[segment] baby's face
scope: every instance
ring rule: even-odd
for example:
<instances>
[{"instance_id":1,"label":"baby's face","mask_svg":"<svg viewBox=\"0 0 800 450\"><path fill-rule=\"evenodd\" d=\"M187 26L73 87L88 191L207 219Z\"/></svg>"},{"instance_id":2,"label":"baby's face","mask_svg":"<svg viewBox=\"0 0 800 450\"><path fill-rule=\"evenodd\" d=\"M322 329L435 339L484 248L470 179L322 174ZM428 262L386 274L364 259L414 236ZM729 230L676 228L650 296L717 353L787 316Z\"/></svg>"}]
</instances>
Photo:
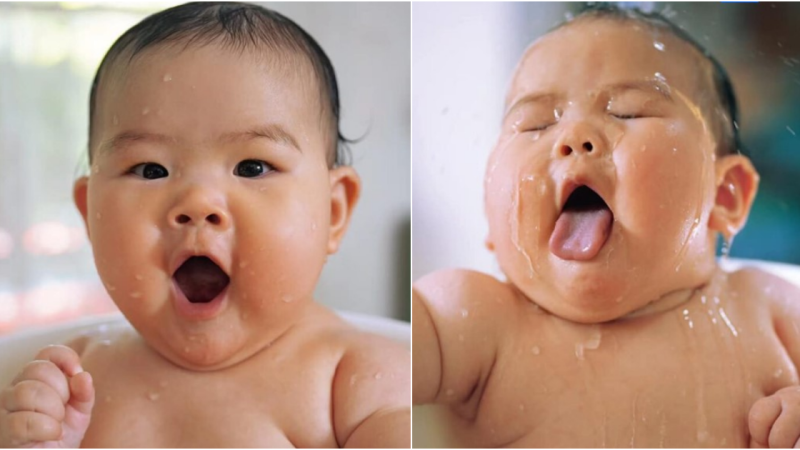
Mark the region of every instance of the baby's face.
<instances>
[{"instance_id":1,"label":"baby's face","mask_svg":"<svg viewBox=\"0 0 800 450\"><path fill-rule=\"evenodd\" d=\"M713 236L708 230L709 213L714 203L715 139L701 113L698 97L711 94L706 63L688 45L669 35L656 36L642 25L601 20L581 20L549 34L532 45L521 60L509 91L501 134L489 162L486 177L486 209L490 225L489 245L494 248L502 269L516 286L539 304L562 317L581 322L596 322L620 317L669 292L698 285L713 267Z\"/></svg>"},{"instance_id":2,"label":"baby's face","mask_svg":"<svg viewBox=\"0 0 800 450\"><path fill-rule=\"evenodd\" d=\"M189 368L212 369L231 365L253 354L285 330L308 304L327 255L339 242L331 236L332 174L326 163L328 139L324 131L317 88L305 67L293 70L282 55L278 64L260 61L250 55L213 46L176 51L159 48L140 57L129 67L114 70L100 87L95 122L93 161L90 176L76 182L76 201L85 218L99 273L108 291L127 318L152 346L173 362Z\"/></svg>"}]
</instances>

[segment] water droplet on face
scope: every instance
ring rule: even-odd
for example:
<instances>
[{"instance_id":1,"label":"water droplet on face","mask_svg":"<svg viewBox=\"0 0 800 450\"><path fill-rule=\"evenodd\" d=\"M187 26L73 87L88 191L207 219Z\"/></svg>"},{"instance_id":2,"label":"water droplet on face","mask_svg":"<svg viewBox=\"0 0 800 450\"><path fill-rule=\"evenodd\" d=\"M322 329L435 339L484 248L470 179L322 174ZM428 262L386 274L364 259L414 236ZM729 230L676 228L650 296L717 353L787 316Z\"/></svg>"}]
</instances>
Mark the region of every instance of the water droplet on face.
<instances>
[{"instance_id":1,"label":"water droplet on face","mask_svg":"<svg viewBox=\"0 0 800 450\"><path fill-rule=\"evenodd\" d=\"M172 76L169 74L165 74L163 78L163 81L166 82L172 81Z\"/></svg>"},{"instance_id":2,"label":"water droplet on face","mask_svg":"<svg viewBox=\"0 0 800 450\"><path fill-rule=\"evenodd\" d=\"M375 379L378 380L382 379L382 377L383 377L381 372L377 372L374 376Z\"/></svg>"},{"instance_id":3,"label":"water droplet on face","mask_svg":"<svg viewBox=\"0 0 800 450\"><path fill-rule=\"evenodd\" d=\"M144 279L142 275L140 274L136 274L135 277L136 280L142 281Z\"/></svg>"},{"instance_id":4,"label":"water droplet on face","mask_svg":"<svg viewBox=\"0 0 800 450\"><path fill-rule=\"evenodd\" d=\"M140 298L142 297L142 293L137 291L138 292L134 292L130 293L130 297L135 298Z\"/></svg>"},{"instance_id":5,"label":"water droplet on face","mask_svg":"<svg viewBox=\"0 0 800 450\"><path fill-rule=\"evenodd\" d=\"M553 111L554 117L557 121L561 119L562 115L562 111L561 111L558 109L554 109Z\"/></svg>"},{"instance_id":6,"label":"water droplet on face","mask_svg":"<svg viewBox=\"0 0 800 450\"><path fill-rule=\"evenodd\" d=\"M654 43L653 44L656 49L663 52L665 50L665 46L664 43L658 41L654 41Z\"/></svg>"},{"instance_id":7,"label":"water droplet on face","mask_svg":"<svg viewBox=\"0 0 800 450\"><path fill-rule=\"evenodd\" d=\"M466 309L462 308L461 311L461 317L463 318L467 318L469 315L469 311Z\"/></svg>"},{"instance_id":8,"label":"water droplet on face","mask_svg":"<svg viewBox=\"0 0 800 450\"><path fill-rule=\"evenodd\" d=\"M775 378L779 378L782 375L783 371L781 368L779 368L773 373L773 377Z\"/></svg>"},{"instance_id":9,"label":"water droplet on face","mask_svg":"<svg viewBox=\"0 0 800 450\"><path fill-rule=\"evenodd\" d=\"M449 396L453 396L454 394L454 390L452 389L447 389L446 391L446 395Z\"/></svg>"},{"instance_id":10,"label":"water droplet on face","mask_svg":"<svg viewBox=\"0 0 800 450\"><path fill-rule=\"evenodd\" d=\"M239 268L242 269L244 269L250 263L247 261L241 261L239 264Z\"/></svg>"},{"instance_id":11,"label":"water droplet on face","mask_svg":"<svg viewBox=\"0 0 800 450\"><path fill-rule=\"evenodd\" d=\"M665 84L667 83L667 81L665 77L662 73L658 72L655 72L654 74L654 78L658 81L659 81Z\"/></svg>"},{"instance_id":12,"label":"water droplet on face","mask_svg":"<svg viewBox=\"0 0 800 450\"><path fill-rule=\"evenodd\" d=\"M158 401L160 394L155 392L150 392L148 395L149 400L154 401Z\"/></svg>"},{"instance_id":13,"label":"water droplet on face","mask_svg":"<svg viewBox=\"0 0 800 450\"><path fill-rule=\"evenodd\" d=\"M677 153L677 148L675 147L673 147L672 150L673 155Z\"/></svg>"},{"instance_id":14,"label":"water droplet on face","mask_svg":"<svg viewBox=\"0 0 800 450\"><path fill-rule=\"evenodd\" d=\"M538 346L534 346L531 348L531 352L535 355L539 355L540 353L540 348Z\"/></svg>"},{"instance_id":15,"label":"water droplet on face","mask_svg":"<svg viewBox=\"0 0 800 450\"><path fill-rule=\"evenodd\" d=\"M117 115L114 115L113 118L113 125L117 125L119 124L119 120Z\"/></svg>"},{"instance_id":16,"label":"water droplet on face","mask_svg":"<svg viewBox=\"0 0 800 450\"><path fill-rule=\"evenodd\" d=\"M709 433L706 431L698 431L697 434L697 438L698 442L702 443L706 441Z\"/></svg>"},{"instance_id":17,"label":"water droplet on face","mask_svg":"<svg viewBox=\"0 0 800 450\"><path fill-rule=\"evenodd\" d=\"M282 302L287 303L289 303L293 301L293 297L292 296L288 294L284 294L281 298Z\"/></svg>"},{"instance_id":18,"label":"water droplet on face","mask_svg":"<svg viewBox=\"0 0 800 450\"><path fill-rule=\"evenodd\" d=\"M350 378L349 383L350 386L354 386L356 381L357 377L356 375L352 375Z\"/></svg>"},{"instance_id":19,"label":"water droplet on face","mask_svg":"<svg viewBox=\"0 0 800 450\"><path fill-rule=\"evenodd\" d=\"M149 107L144 107L141 113L143 116L148 115L150 111Z\"/></svg>"}]
</instances>

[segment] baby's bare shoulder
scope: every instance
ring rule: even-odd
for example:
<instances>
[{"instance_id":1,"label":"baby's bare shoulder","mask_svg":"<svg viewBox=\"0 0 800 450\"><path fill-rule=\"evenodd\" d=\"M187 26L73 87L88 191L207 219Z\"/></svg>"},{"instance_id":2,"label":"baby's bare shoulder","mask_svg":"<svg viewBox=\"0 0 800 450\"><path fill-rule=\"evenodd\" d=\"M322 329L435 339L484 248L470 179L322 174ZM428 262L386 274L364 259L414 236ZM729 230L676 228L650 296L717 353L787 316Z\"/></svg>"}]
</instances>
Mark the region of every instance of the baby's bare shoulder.
<instances>
[{"instance_id":1,"label":"baby's bare shoulder","mask_svg":"<svg viewBox=\"0 0 800 450\"><path fill-rule=\"evenodd\" d=\"M729 286L731 292L737 296L760 300L763 305L778 310L787 309L796 309L800 314L800 286L790 282L782 277L755 267L746 267L728 274Z\"/></svg>"},{"instance_id":2,"label":"baby's bare shoulder","mask_svg":"<svg viewBox=\"0 0 800 450\"><path fill-rule=\"evenodd\" d=\"M514 310L519 304L519 297L511 285L503 282L490 275L476 271L463 269L446 269L429 274L417 281L414 285L414 292L416 296L422 299L432 314L438 315L442 318L463 319L471 316L474 320L483 318L494 323L500 314L514 314Z\"/></svg>"}]
</instances>

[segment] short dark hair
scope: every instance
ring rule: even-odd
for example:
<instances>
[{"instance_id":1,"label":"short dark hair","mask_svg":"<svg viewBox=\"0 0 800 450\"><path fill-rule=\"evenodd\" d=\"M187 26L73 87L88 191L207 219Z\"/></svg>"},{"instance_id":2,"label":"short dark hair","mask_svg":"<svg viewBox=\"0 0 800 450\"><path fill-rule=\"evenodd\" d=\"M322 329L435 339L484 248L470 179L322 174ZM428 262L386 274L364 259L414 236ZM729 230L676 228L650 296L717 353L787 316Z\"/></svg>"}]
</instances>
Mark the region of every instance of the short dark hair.
<instances>
[{"instance_id":1,"label":"short dark hair","mask_svg":"<svg viewBox=\"0 0 800 450\"><path fill-rule=\"evenodd\" d=\"M347 144L353 142L345 138L340 131L340 104L338 87L334 69L328 57L316 41L296 23L279 13L255 4L228 2L193 2L172 7L149 16L128 30L115 41L102 60L92 83L90 96L89 139L89 162L92 160L91 141L98 89L102 77L126 54L128 63L145 50L167 43L185 42L187 46L208 44L220 39L225 44L241 50L261 47L294 52L305 56L309 62L319 85L323 114L330 118L332 142L328 157L329 166L349 165L349 151Z\"/></svg>"},{"instance_id":2,"label":"short dark hair","mask_svg":"<svg viewBox=\"0 0 800 450\"><path fill-rule=\"evenodd\" d=\"M737 153L747 154L740 137L739 126L740 120L737 100L732 83L725 69L717 59L706 49L695 40L683 29L669 20L665 15L657 11L646 12L636 8L623 8L613 4L602 2L586 4L574 17L559 25L555 29L562 27L583 18L604 18L642 23L652 29L664 30L693 47L711 64L713 71L713 80L714 90L720 107L727 117L727 120L720 121L721 140L720 151L722 155Z\"/></svg>"}]
</instances>

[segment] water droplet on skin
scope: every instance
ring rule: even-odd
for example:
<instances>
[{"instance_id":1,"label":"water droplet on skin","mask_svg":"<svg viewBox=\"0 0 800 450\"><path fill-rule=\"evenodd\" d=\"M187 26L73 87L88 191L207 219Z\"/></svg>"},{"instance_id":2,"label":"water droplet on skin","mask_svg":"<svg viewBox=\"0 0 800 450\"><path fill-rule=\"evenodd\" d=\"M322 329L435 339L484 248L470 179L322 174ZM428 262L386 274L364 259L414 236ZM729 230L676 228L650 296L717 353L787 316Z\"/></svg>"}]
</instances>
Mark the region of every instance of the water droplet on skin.
<instances>
[{"instance_id":1,"label":"water droplet on skin","mask_svg":"<svg viewBox=\"0 0 800 450\"><path fill-rule=\"evenodd\" d=\"M577 359L582 361L583 359L584 361L584 348L582 343L578 343L576 344L575 345L575 354Z\"/></svg>"},{"instance_id":2,"label":"water droplet on skin","mask_svg":"<svg viewBox=\"0 0 800 450\"><path fill-rule=\"evenodd\" d=\"M447 389L446 391L446 395L449 396L453 396L454 394L454 390L452 389Z\"/></svg>"},{"instance_id":3,"label":"water droplet on skin","mask_svg":"<svg viewBox=\"0 0 800 450\"><path fill-rule=\"evenodd\" d=\"M706 431L698 431L697 434L697 438L698 442L702 443L706 441L708 437L709 433Z\"/></svg>"},{"instance_id":4,"label":"water droplet on skin","mask_svg":"<svg viewBox=\"0 0 800 450\"><path fill-rule=\"evenodd\" d=\"M141 113L143 116L148 115L150 111L149 107L144 107Z\"/></svg>"},{"instance_id":5,"label":"water droplet on skin","mask_svg":"<svg viewBox=\"0 0 800 450\"><path fill-rule=\"evenodd\" d=\"M719 314L722 319L731 332L734 337L738 337L738 333L736 329L733 325L725 312L723 308L719 308Z\"/></svg>"},{"instance_id":6,"label":"water droplet on skin","mask_svg":"<svg viewBox=\"0 0 800 450\"><path fill-rule=\"evenodd\" d=\"M172 76L169 74L165 74L163 78L163 81L166 82L172 81Z\"/></svg>"},{"instance_id":7,"label":"water droplet on skin","mask_svg":"<svg viewBox=\"0 0 800 450\"><path fill-rule=\"evenodd\" d=\"M540 353L540 348L538 346L534 346L531 348L531 352L535 355L539 355Z\"/></svg>"},{"instance_id":8,"label":"water droplet on skin","mask_svg":"<svg viewBox=\"0 0 800 450\"><path fill-rule=\"evenodd\" d=\"M142 293L137 291L138 292L134 292L130 293L130 297L135 298L140 298L142 297Z\"/></svg>"},{"instance_id":9,"label":"water droplet on skin","mask_svg":"<svg viewBox=\"0 0 800 450\"><path fill-rule=\"evenodd\" d=\"M782 375L783 371L783 370L779 368L773 373L773 377L775 378L779 378Z\"/></svg>"},{"instance_id":10,"label":"water droplet on skin","mask_svg":"<svg viewBox=\"0 0 800 450\"><path fill-rule=\"evenodd\" d=\"M287 303L289 303L293 301L293 297L291 295L287 294L286 294L281 297L282 302Z\"/></svg>"},{"instance_id":11,"label":"water droplet on skin","mask_svg":"<svg viewBox=\"0 0 800 450\"><path fill-rule=\"evenodd\" d=\"M96 213L96 218L97 220L101 220L102 216L101 213L97 212L99 213Z\"/></svg>"},{"instance_id":12,"label":"water droplet on skin","mask_svg":"<svg viewBox=\"0 0 800 450\"><path fill-rule=\"evenodd\" d=\"M142 275L138 274L135 275L136 280L142 281L144 279Z\"/></svg>"},{"instance_id":13,"label":"water droplet on skin","mask_svg":"<svg viewBox=\"0 0 800 450\"><path fill-rule=\"evenodd\" d=\"M151 392L148 394L148 398L152 401L156 401L159 399L160 395L160 394L155 392Z\"/></svg>"},{"instance_id":14,"label":"water droplet on skin","mask_svg":"<svg viewBox=\"0 0 800 450\"><path fill-rule=\"evenodd\" d=\"M467 318L469 315L469 311L467 309L463 309L462 307L461 312L461 317L463 318Z\"/></svg>"},{"instance_id":15,"label":"water droplet on skin","mask_svg":"<svg viewBox=\"0 0 800 450\"><path fill-rule=\"evenodd\" d=\"M555 109L553 110L554 116L557 121L561 119L562 113L559 109Z\"/></svg>"},{"instance_id":16,"label":"water droplet on skin","mask_svg":"<svg viewBox=\"0 0 800 450\"><path fill-rule=\"evenodd\" d=\"M377 372L374 376L375 379L378 380L382 379L382 377L383 377L381 372Z\"/></svg>"},{"instance_id":17,"label":"water droplet on skin","mask_svg":"<svg viewBox=\"0 0 800 450\"><path fill-rule=\"evenodd\" d=\"M349 382L350 386L354 386L356 381L357 377L356 375L352 375L350 378Z\"/></svg>"},{"instance_id":18,"label":"water droplet on skin","mask_svg":"<svg viewBox=\"0 0 800 450\"><path fill-rule=\"evenodd\" d=\"M247 261L241 261L239 264L239 268L242 269L244 269L250 263Z\"/></svg>"},{"instance_id":19,"label":"water droplet on skin","mask_svg":"<svg viewBox=\"0 0 800 450\"><path fill-rule=\"evenodd\" d=\"M119 124L119 120L117 115L114 115L113 118L113 125L117 125Z\"/></svg>"},{"instance_id":20,"label":"water droplet on skin","mask_svg":"<svg viewBox=\"0 0 800 450\"><path fill-rule=\"evenodd\" d=\"M654 47L658 50L663 52L665 50L665 46L662 42L656 41L654 41Z\"/></svg>"},{"instance_id":21,"label":"water droplet on skin","mask_svg":"<svg viewBox=\"0 0 800 450\"><path fill-rule=\"evenodd\" d=\"M657 80L661 82L666 84L667 82L667 81L664 75L659 72L655 72L654 77Z\"/></svg>"},{"instance_id":22,"label":"water droplet on skin","mask_svg":"<svg viewBox=\"0 0 800 450\"><path fill-rule=\"evenodd\" d=\"M677 148L675 147L672 148L672 153L675 154L677 153Z\"/></svg>"}]
</instances>

